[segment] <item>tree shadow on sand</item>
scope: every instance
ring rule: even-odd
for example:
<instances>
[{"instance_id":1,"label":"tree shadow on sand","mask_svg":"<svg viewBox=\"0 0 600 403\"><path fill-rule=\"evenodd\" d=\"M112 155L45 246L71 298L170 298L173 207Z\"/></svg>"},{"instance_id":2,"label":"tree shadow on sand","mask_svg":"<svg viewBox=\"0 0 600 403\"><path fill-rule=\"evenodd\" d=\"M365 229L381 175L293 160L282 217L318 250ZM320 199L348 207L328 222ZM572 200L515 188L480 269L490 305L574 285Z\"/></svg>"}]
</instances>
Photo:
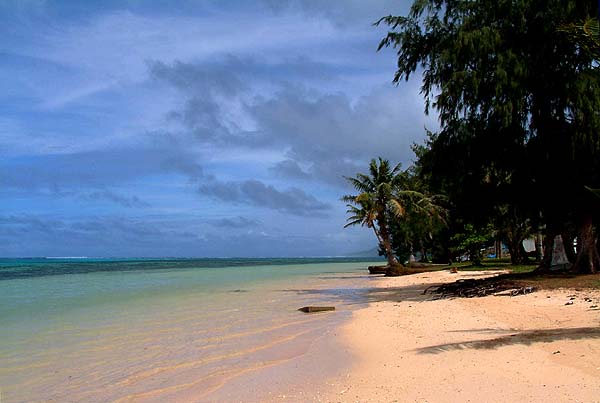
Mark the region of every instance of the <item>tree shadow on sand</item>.
<instances>
[{"instance_id":1,"label":"tree shadow on sand","mask_svg":"<svg viewBox=\"0 0 600 403\"><path fill-rule=\"evenodd\" d=\"M345 287L335 288L311 289L290 289L280 290L283 292L293 292L303 296L312 295L321 299L325 299L329 300L333 303L337 303L345 305L351 305L385 301L398 302L408 301L413 302L421 302L436 299L429 295L425 295L423 292L427 285L419 284L409 286L385 288L371 288L367 287L349 288Z\"/></svg>"},{"instance_id":2,"label":"tree shadow on sand","mask_svg":"<svg viewBox=\"0 0 600 403\"><path fill-rule=\"evenodd\" d=\"M495 349L500 347L519 344L526 345L564 340L596 339L600 337L600 327L580 327L576 328L539 329L533 330L513 331L509 334L490 339L486 339L453 343L448 343L421 348L414 350L421 354L438 354L449 351L470 349L481 350ZM477 328L472 331L478 331Z\"/></svg>"}]
</instances>

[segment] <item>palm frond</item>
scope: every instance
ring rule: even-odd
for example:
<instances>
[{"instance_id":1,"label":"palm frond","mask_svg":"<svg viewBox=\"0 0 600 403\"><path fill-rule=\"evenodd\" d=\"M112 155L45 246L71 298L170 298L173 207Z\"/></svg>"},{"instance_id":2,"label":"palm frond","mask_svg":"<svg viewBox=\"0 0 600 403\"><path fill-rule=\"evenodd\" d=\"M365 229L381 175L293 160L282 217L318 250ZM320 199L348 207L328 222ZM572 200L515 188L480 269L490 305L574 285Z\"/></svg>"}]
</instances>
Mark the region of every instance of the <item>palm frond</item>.
<instances>
[{"instance_id":1,"label":"palm frond","mask_svg":"<svg viewBox=\"0 0 600 403\"><path fill-rule=\"evenodd\" d=\"M394 200L390 200L389 206L391 211L394 216L398 218L403 217L406 211L403 205L396 199L392 199Z\"/></svg>"}]
</instances>

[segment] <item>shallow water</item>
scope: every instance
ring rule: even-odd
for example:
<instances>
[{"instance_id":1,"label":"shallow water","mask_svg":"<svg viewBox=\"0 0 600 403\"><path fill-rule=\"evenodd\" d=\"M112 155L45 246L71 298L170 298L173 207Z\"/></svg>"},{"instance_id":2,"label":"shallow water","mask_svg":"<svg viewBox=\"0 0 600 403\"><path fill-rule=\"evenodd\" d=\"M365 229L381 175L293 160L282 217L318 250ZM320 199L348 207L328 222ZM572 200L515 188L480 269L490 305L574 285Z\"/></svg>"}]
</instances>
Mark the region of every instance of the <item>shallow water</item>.
<instances>
[{"instance_id":1,"label":"shallow water","mask_svg":"<svg viewBox=\"0 0 600 403\"><path fill-rule=\"evenodd\" d=\"M367 286L364 275L368 261L348 259L297 259L99 260L6 260L0 260L0 387L2 403L46 401L62 402L153 401L187 400L192 395L195 401L212 401L234 387L240 377L302 357L316 339L345 319L351 310L362 303L362 292ZM299 306L335 303L337 312L329 314L306 315L296 311ZM244 398L244 391L237 390L233 395ZM247 400L253 400L252 391L248 390Z\"/></svg>"}]
</instances>

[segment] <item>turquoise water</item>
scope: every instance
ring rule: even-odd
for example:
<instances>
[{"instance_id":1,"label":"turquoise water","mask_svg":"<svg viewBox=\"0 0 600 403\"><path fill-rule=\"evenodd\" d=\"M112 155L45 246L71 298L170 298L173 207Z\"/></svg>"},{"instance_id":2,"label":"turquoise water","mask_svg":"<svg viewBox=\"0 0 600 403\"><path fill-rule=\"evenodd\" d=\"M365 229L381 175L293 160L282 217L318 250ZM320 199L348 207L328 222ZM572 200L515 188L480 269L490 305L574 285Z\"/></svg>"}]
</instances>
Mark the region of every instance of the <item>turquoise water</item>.
<instances>
[{"instance_id":1,"label":"turquoise water","mask_svg":"<svg viewBox=\"0 0 600 403\"><path fill-rule=\"evenodd\" d=\"M369 259L323 259L0 259L0 362L0 388L3 402L56 401L162 401L166 398L184 395L209 397L214 391L226 389L229 380L268 365L289 360L301 355L318 335L344 318L344 307L334 315L303 316L295 310L302 305L329 303L345 305L348 312L360 299L365 280L361 278Z\"/></svg>"}]
</instances>

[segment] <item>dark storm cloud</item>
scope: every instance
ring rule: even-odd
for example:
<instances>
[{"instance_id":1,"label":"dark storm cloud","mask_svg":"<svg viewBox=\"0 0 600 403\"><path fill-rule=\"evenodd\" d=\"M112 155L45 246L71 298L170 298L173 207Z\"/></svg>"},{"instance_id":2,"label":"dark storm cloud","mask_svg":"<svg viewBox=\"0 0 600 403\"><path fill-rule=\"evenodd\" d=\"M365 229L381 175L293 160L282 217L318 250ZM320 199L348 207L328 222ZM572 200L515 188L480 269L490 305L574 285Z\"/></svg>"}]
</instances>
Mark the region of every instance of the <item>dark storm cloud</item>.
<instances>
[{"instance_id":1,"label":"dark storm cloud","mask_svg":"<svg viewBox=\"0 0 600 403\"><path fill-rule=\"evenodd\" d=\"M268 185L256 180L249 180L238 182L213 182L202 185L199 189L200 193L218 200L228 202L249 204L276 210L296 215L322 215L325 211L329 210L331 206L318 200L313 196L308 194L301 189L293 187L286 190L278 190L274 186Z\"/></svg>"}]
</instances>

